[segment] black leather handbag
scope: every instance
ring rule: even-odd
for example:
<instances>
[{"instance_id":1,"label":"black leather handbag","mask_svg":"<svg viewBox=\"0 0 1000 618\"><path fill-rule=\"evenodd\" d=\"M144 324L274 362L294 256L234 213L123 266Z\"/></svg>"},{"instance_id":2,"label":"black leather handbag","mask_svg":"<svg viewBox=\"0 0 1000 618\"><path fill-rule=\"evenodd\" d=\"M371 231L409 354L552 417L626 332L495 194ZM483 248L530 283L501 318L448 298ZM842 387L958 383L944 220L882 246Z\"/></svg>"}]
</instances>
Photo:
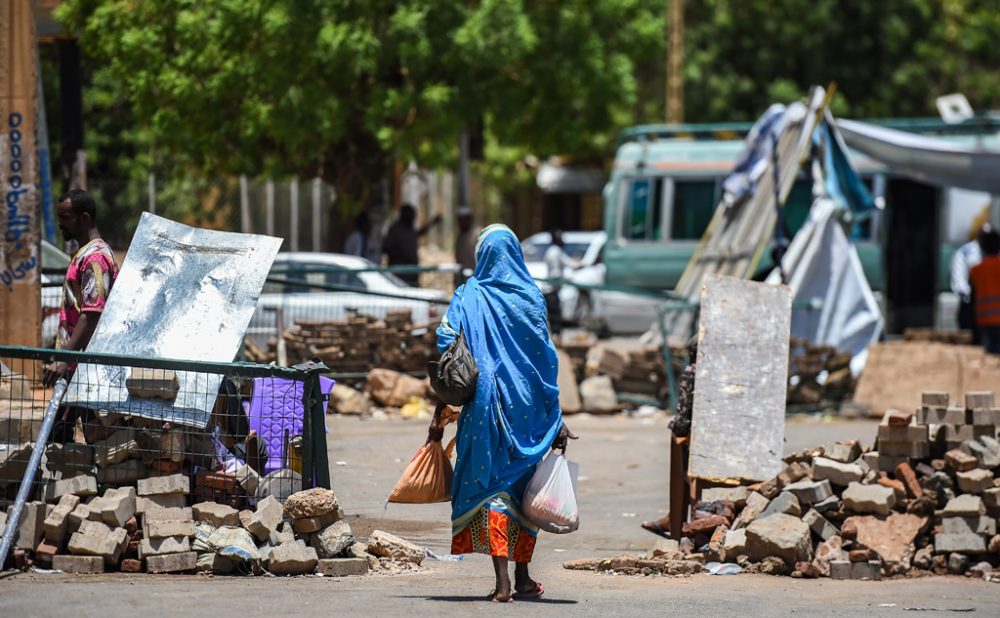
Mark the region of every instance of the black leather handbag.
<instances>
[{"instance_id":1,"label":"black leather handbag","mask_svg":"<svg viewBox=\"0 0 1000 618\"><path fill-rule=\"evenodd\" d=\"M441 356L439 361L432 361L428 363L428 373L431 385L440 400L448 405L457 406L465 405L474 397L479 374L479 370L475 359L467 347L463 330Z\"/></svg>"}]
</instances>

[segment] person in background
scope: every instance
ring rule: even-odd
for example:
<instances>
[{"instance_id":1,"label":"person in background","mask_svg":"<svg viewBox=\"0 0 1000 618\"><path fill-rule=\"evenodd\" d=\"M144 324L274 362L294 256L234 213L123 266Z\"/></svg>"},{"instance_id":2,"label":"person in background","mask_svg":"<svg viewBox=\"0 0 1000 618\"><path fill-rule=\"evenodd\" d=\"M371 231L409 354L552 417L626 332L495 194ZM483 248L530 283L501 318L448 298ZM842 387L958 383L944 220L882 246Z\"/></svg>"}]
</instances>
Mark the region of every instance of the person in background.
<instances>
[{"instance_id":1,"label":"person in background","mask_svg":"<svg viewBox=\"0 0 1000 618\"><path fill-rule=\"evenodd\" d=\"M388 257L388 266L415 266L419 264L418 251L419 238L426 234L429 230L440 223L442 219L441 215L437 215L421 228L415 228L417 210L412 204L402 204L398 220L389 228L383 241L383 252ZM399 278L412 285L419 285L419 272L397 273Z\"/></svg>"},{"instance_id":2,"label":"person in background","mask_svg":"<svg viewBox=\"0 0 1000 618\"><path fill-rule=\"evenodd\" d=\"M980 235L979 242L982 252L982 261L971 269L969 277L971 285L971 294L976 323L984 349L987 353L1000 355L1000 235L992 229Z\"/></svg>"},{"instance_id":3,"label":"person in background","mask_svg":"<svg viewBox=\"0 0 1000 618\"><path fill-rule=\"evenodd\" d=\"M980 339L971 297L970 276L970 270L982 261L981 239L992 229L987 222L978 231L975 239L962 245L952 257L950 268L951 282L951 290L959 297L958 320L958 328L962 330L970 330L973 334L973 343L979 345Z\"/></svg>"},{"instance_id":4,"label":"person in background","mask_svg":"<svg viewBox=\"0 0 1000 618\"><path fill-rule=\"evenodd\" d=\"M494 224L487 227L479 236L474 275L454 295L438 331L438 351L443 354L462 333L480 371L474 398L462 408L458 418L456 460L452 485L452 554L481 553L491 555L496 577L495 589L487 598L497 602L541 597L545 589L530 577L528 567L533 555L538 529L522 512L521 501L536 466L550 449L564 448L567 439L576 439L563 424L556 377L558 361L555 348L546 327L544 297L528 271L518 239L507 226ZM441 440L443 406L439 406L429 429L429 439ZM516 562L513 586L509 575L509 561Z\"/></svg>"},{"instance_id":5,"label":"person in background","mask_svg":"<svg viewBox=\"0 0 1000 618\"><path fill-rule=\"evenodd\" d=\"M462 207L457 210L458 231L455 243L455 253L456 261L461 270L455 276L455 288L464 284L474 269L476 264L475 249L478 231L474 228L472 210L467 207Z\"/></svg>"},{"instance_id":6,"label":"person in background","mask_svg":"<svg viewBox=\"0 0 1000 618\"><path fill-rule=\"evenodd\" d=\"M565 245L561 230L555 229L551 231L551 243L544 255L544 259L547 269L547 278L552 280L545 294L546 305L551 332L555 335L560 335L562 328L562 316L561 301L559 295L562 285L558 282L564 277L564 268L576 268L580 266L579 262L567 255L564 249Z\"/></svg>"},{"instance_id":7,"label":"person in background","mask_svg":"<svg viewBox=\"0 0 1000 618\"><path fill-rule=\"evenodd\" d=\"M354 230L346 239L344 245L344 253L350 255L361 257L377 263L379 260L379 254L378 249L371 239L371 233L372 229L370 217L367 211L363 211L355 217L354 224Z\"/></svg>"},{"instance_id":8,"label":"person in background","mask_svg":"<svg viewBox=\"0 0 1000 618\"><path fill-rule=\"evenodd\" d=\"M58 226L66 241L73 241L79 247L73 255L65 277L56 346L60 349L81 351L86 349L96 329L110 292L119 272L112 249L101 237L97 227L97 210L95 201L86 191L74 189L60 197L57 204ZM54 442L72 442L77 418L82 417L85 423L90 411L72 406L62 406L51 436ZM46 366L43 376L43 386L52 387L59 378L70 378L75 370L75 364L57 361Z\"/></svg>"}]
</instances>

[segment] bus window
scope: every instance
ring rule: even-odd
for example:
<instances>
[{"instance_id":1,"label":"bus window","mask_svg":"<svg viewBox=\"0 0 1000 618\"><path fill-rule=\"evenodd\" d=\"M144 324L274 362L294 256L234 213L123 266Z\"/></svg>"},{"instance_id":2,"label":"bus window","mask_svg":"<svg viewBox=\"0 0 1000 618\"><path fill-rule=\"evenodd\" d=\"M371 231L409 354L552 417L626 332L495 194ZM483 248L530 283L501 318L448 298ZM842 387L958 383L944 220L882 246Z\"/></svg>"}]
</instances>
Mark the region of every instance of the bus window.
<instances>
[{"instance_id":1,"label":"bus window","mask_svg":"<svg viewBox=\"0 0 1000 618\"><path fill-rule=\"evenodd\" d=\"M717 207L716 182L712 180L674 180L673 202L670 238L676 240L696 240L700 239L711 220Z\"/></svg>"},{"instance_id":2,"label":"bus window","mask_svg":"<svg viewBox=\"0 0 1000 618\"><path fill-rule=\"evenodd\" d=\"M663 179L643 178L637 178L627 181L626 199L622 237L628 240L639 241L654 241L662 239L662 205Z\"/></svg>"}]
</instances>

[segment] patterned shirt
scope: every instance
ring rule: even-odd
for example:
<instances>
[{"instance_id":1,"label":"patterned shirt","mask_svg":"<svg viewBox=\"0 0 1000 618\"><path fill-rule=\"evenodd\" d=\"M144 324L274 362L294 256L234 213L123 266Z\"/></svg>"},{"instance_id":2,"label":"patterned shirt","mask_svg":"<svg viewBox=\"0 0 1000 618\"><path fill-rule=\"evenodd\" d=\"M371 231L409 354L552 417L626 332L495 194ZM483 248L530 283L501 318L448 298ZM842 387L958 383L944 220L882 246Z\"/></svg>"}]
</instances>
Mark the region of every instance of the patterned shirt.
<instances>
[{"instance_id":1,"label":"patterned shirt","mask_svg":"<svg viewBox=\"0 0 1000 618\"><path fill-rule=\"evenodd\" d=\"M83 312L100 313L104 310L107 297L118 274L118 269L112 250L103 239L95 239L83 246L75 253L67 270L63 291L63 300L59 318L59 328L57 342L57 348L66 348Z\"/></svg>"}]
</instances>

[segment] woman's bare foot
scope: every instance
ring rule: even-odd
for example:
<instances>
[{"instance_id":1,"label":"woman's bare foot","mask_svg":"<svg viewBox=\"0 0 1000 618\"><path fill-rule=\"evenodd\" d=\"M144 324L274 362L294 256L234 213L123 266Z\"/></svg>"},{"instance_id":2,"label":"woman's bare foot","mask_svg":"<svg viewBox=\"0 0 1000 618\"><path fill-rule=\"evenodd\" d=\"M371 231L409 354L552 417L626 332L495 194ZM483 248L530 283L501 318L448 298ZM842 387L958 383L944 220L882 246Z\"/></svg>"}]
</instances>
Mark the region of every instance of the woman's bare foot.
<instances>
[{"instance_id":1,"label":"woman's bare foot","mask_svg":"<svg viewBox=\"0 0 1000 618\"><path fill-rule=\"evenodd\" d=\"M496 586L494 591L487 597L494 602L510 602L512 599L511 583L508 570L508 561L506 557L499 557L493 556L493 562L496 578Z\"/></svg>"},{"instance_id":2,"label":"woman's bare foot","mask_svg":"<svg viewBox=\"0 0 1000 618\"><path fill-rule=\"evenodd\" d=\"M524 599L537 598L541 597L544 592L544 588L542 584L531 579L530 576L527 563L516 563L515 572L514 598Z\"/></svg>"}]
</instances>

